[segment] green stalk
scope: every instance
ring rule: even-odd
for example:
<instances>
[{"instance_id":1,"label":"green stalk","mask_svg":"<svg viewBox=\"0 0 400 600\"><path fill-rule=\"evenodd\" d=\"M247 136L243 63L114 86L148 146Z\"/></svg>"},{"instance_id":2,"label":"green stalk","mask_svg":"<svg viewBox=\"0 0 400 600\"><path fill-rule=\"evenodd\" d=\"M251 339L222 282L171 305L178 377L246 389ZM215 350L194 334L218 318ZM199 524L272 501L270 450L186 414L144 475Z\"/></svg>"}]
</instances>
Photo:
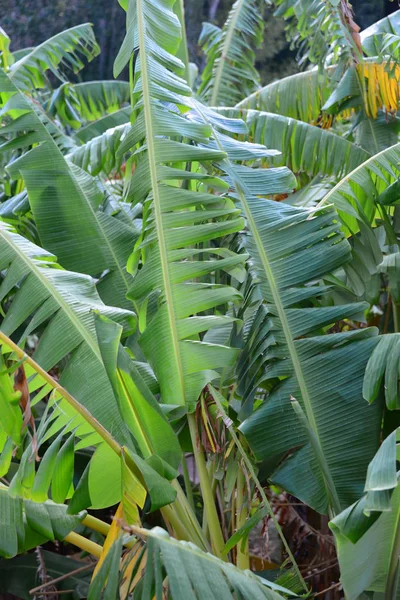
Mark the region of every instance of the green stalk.
<instances>
[{"instance_id":1,"label":"green stalk","mask_svg":"<svg viewBox=\"0 0 400 600\"><path fill-rule=\"evenodd\" d=\"M186 496L188 500L188 502L191 507L193 511L195 511L195 507L192 487L189 475L187 463L186 458L187 457L183 456L182 463L182 471L184 480Z\"/></svg>"},{"instance_id":2,"label":"green stalk","mask_svg":"<svg viewBox=\"0 0 400 600\"><path fill-rule=\"evenodd\" d=\"M193 539L189 532L180 515L178 510L174 510L173 505L168 505L161 508L160 511L164 519L169 522L173 530L175 536L179 539L192 542L194 543Z\"/></svg>"},{"instance_id":3,"label":"green stalk","mask_svg":"<svg viewBox=\"0 0 400 600\"><path fill-rule=\"evenodd\" d=\"M100 545L90 540L88 540L84 537L74 532L70 532L64 539L64 541L76 546L87 553L91 554L97 558L101 558L103 549Z\"/></svg>"},{"instance_id":4,"label":"green stalk","mask_svg":"<svg viewBox=\"0 0 400 600\"><path fill-rule=\"evenodd\" d=\"M205 551L210 551L211 549L209 544L203 533L200 525L194 512L189 503L187 498L183 492L178 480L170 482L177 492L177 497L175 501L171 506L176 510L181 520L187 524L186 526L192 537L193 542Z\"/></svg>"},{"instance_id":5,"label":"green stalk","mask_svg":"<svg viewBox=\"0 0 400 600\"><path fill-rule=\"evenodd\" d=\"M228 429L242 458L244 463L256 486L262 499L263 504L272 520L289 558L297 575L299 580L308 595L309 591L295 559L286 540L280 525L274 513L263 488L255 472L254 468L235 431L232 420L227 415L223 406L224 398L210 384L208 387L222 417L225 425Z\"/></svg>"},{"instance_id":6,"label":"green stalk","mask_svg":"<svg viewBox=\"0 0 400 600\"><path fill-rule=\"evenodd\" d=\"M243 470L239 464L236 489L236 530L240 529L244 524L248 515L248 511L246 510L245 489L246 482ZM245 540L240 540L236 547L236 564L238 568L245 570L250 568L248 536Z\"/></svg>"},{"instance_id":7,"label":"green stalk","mask_svg":"<svg viewBox=\"0 0 400 600\"><path fill-rule=\"evenodd\" d=\"M224 542L220 522L215 503L210 480L207 470L206 464L203 452L200 446L196 422L194 414L188 414L188 420L194 455L199 477L201 490L204 503L204 507L207 517L207 521L209 529L212 548L215 555L222 560L227 561L226 555L223 554Z\"/></svg>"},{"instance_id":8,"label":"green stalk","mask_svg":"<svg viewBox=\"0 0 400 600\"><path fill-rule=\"evenodd\" d=\"M215 498L217 487L218 482L217 479L213 478L213 474L212 476L213 471L208 466L207 470L208 476L211 483L212 496ZM207 513L205 512L204 511L202 525L202 530L205 536L209 536L209 531L207 519Z\"/></svg>"},{"instance_id":9,"label":"green stalk","mask_svg":"<svg viewBox=\"0 0 400 600\"><path fill-rule=\"evenodd\" d=\"M190 85L189 57L188 54L187 39L185 21L184 4L184 0L176 0L174 7L174 11L178 18L180 22L181 26L181 42L177 52L176 51L176 56L181 59L185 67L185 81Z\"/></svg>"},{"instance_id":10,"label":"green stalk","mask_svg":"<svg viewBox=\"0 0 400 600\"><path fill-rule=\"evenodd\" d=\"M400 333L400 304L395 302L396 301L392 301L393 313L394 325L394 329L396 333Z\"/></svg>"}]
</instances>

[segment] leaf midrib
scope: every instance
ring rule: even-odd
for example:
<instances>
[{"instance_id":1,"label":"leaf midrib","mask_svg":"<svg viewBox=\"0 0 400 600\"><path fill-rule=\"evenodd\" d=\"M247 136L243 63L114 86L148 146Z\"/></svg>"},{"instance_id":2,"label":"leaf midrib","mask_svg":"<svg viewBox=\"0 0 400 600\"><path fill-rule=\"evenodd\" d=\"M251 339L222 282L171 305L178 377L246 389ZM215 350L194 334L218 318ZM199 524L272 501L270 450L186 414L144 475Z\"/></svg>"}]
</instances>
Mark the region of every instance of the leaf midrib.
<instances>
[{"instance_id":1,"label":"leaf midrib","mask_svg":"<svg viewBox=\"0 0 400 600\"><path fill-rule=\"evenodd\" d=\"M172 286L169 275L167 249L162 220L162 214L160 197L158 185L156 156L154 142L155 137L153 131L152 120L151 99L146 52L145 22L143 11L143 0L137 0L139 51L141 70L143 101L145 120L150 175L151 179L153 196L153 203L157 235L159 246L160 257L166 302L167 312L170 328L173 347L173 354L180 383L181 391L181 397L185 400L185 389L183 369L180 353L176 322L173 306L173 301Z\"/></svg>"}]
</instances>

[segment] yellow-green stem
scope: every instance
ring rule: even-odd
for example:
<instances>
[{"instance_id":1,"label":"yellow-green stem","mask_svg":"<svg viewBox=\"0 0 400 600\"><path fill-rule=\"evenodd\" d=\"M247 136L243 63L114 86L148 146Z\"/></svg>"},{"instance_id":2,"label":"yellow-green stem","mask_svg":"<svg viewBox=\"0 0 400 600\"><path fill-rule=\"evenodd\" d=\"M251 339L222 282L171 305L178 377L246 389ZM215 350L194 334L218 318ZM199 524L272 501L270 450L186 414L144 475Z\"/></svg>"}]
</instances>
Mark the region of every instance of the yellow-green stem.
<instances>
[{"instance_id":1,"label":"yellow-green stem","mask_svg":"<svg viewBox=\"0 0 400 600\"><path fill-rule=\"evenodd\" d=\"M110 525L99 519L89 514L82 520L82 524L87 527L102 534L106 537L110 529Z\"/></svg>"},{"instance_id":2,"label":"yellow-green stem","mask_svg":"<svg viewBox=\"0 0 400 600\"><path fill-rule=\"evenodd\" d=\"M393 309L394 328L395 332L400 333L400 304L393 301L392 305Z\"/></svg>"},{"instance_id":3,"label":"yellow-green stem","mask_svg":"<svg viewBox=\"0 0 400 600\"><path fill-rule=\"evenodd\" d=\"M74 532L70 532L64 539L64 541L74 545L86 552L93 555L97 558L101 558L103 548L98 544L89 540L82 536Z\"/></svg>"},{"instance_id":4,"label":"yellow-green stem","mask_svg":"<svg viewBox=\"0 0 400 600\"><path fill-rule=\"evenodd\" d=\"M235 429L231 420L226 413L222 403L226 400L210 385L209 387L210 392L217 406L225 424L229 431L241 456L244 463L258 490L262 500L263 504L267 510L270 517L282 541L284 547L301 584L306 592L308 593L308 588L306 584L291 550L284 535L281 527L273 511L270 503L265 493L265 491L258 478L252 463L243 447L243 446L236 433Z\"/></svg>"},{"instance_id":5,"label":"yellow-green stem","mask_svg":"<svg viewBox=\"0 0 400 600\"><path fill-rule=\"evenodd\" d=\"M215 503L211 483L209 477L203 452L200 446L200 442L198 434L196 420L194 414L188 414L188 420L194 455L197 468L204 505L204 510L206 511L208 527L209 527L210 537L213 553L219 558L226 561L226 557L223 552L224 542L218 514Z\"/></svg>"},{"instance_id":6,"label":"yellow-green stem","mask_svg":"<svg viewBox=\"0 0 400 600\"><path fill-rule=\"evenodd\" d=\"M244 524L248 515L248 511L246 507L246 498L245 489L246 483L244 473L240 464L238 470L236 493L236 530L240 529ZM244 570L246 569L250 569L249 546L247 537L244 539L240 540L236 547L236 563L237 567Z\"/></svg>"}]
</instances>

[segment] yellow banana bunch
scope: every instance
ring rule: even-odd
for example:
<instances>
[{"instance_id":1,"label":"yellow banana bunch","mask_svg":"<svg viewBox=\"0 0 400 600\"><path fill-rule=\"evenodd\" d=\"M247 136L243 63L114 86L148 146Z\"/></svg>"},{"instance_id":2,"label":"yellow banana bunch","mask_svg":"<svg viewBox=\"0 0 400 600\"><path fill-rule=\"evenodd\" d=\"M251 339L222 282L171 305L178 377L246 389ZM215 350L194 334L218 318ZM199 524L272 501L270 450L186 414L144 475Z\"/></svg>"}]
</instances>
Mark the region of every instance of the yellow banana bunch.
<instances>
[{"instance_id":1,"label":"yellow banana bunch","mask_svg":"<svg viewBox=\"0 0 400 600\"><path fill-rule=\"evenodd\" d=\"M400 74L400 66L389 65L385 63L378 64L374 63L365 63L358 65L359 72L364 78L365 86L363 94L366 113L368 117L377 118L379 108L389 113L397 112L399 96Z\"/></svg>"}]
</instances>

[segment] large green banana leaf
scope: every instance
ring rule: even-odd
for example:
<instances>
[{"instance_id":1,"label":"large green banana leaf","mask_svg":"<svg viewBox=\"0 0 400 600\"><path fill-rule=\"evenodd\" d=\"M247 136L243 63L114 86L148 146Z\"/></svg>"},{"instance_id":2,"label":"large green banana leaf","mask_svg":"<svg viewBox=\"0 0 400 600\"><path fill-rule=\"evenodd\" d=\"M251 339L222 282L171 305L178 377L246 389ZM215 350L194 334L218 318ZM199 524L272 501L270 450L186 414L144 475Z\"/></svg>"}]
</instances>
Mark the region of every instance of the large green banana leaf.
<instances>
[{"instance_id":1,"label":"large green banana leaf","mask_svg":"<svg viewBox=\"0 0 400 600\"><path fill-rule=\"evenodd\" d=\"M211 162L225 158L226 154L208 143L211 131L208 125L188 118L166 104L191 107L191 90L180 76L184 65L173 55L180 43L180 23L171 9L173 3L165 0L156 4L146 0L140 0L127 6L127 35L115 62L116 76L129 60L132 52L136 51L134 97L138 116L132 129L118 150L123 153L140 145L140 152L133 153L135 171L127 191L127 199L143 205L144 235L133 256L132 264L140 262L129 296L134 300L140 313L141 331L139 342L159 381L163 402L193 408L203 387L218 375L217 369L232 365L237 353L236 349L201 341L201 333L232 320L228 317L209 314L218 307L237 301L241 297L234 288L220 284L214 279L203 283L200 277L222 270L229 270L243 262L244 257L223 249L214 248L210 241L241 230L243 223L238 210L228 198L211 193L215 188L225 190L229 185L217 178Z\"/></svg>"},{"instance_id":2,"label":"large green banana leaf","mask_svg":"<svg viewBox=\"0 0 400 600\"><path fill-rule=\"evenodd\" d=\"M350 248L340 231L340 224L333 208L314 212L271 202L249 194L237 168L231 167L231 177L236 183L250 234L246 239L246 245L252 258L252 270L260 286L265 305L254 333L249 339L245 359L254 372L254 364L261 368L257 382L278 377L282 380L256 412L240 426L258 458L282 461L271 479L321 512L327 512L329 504L336 513L360 497L367 466L378 446L381 412L379 403L372 412L362 399L362 377L368 359L378 340L375 329L313 338L317 331L358 310L362 312L363 306L318 307L312 305L324 290L311 283L346 263L350 256ZM306 428L293 409L291 399L301 402L306 418ZM357 419L357 428L353 428L353 417Z\"/></svg>"},{"instance_id":3,"label":"large green banana leaf","mask_svg":"<svg viewBox=\"0 0 400 600\"><path fill-rule=\"evenodd\" d=\"M278 376L282 380L266 398L260 408L242 424L241 428L258 458L281 461L271 479L321 512L327 512L329 503L336 513L360 497L368 463L378 448L381 412L379 402L372 412L362 397L362 380L367 361L378 340L374 329L347 334L314 336L320 329L349 316L357 319L356 310L362 314L363 305L320 307L309 301L324 292L319 286L310 284L344 264L349 258L349 245L343 238L335 212L330 208L316 213L251 197L244 200L249 230L248 247L254 262L254 275L259 280L265 305L245 346L242 369L248 378L257 375L254 385ZM302 404L313 439L317 440L318 452L310 439L310 432L303 427L291 405L291 399L296 399Z\"/></svg>"},{"instance_id":4,"label":"large green banana leaf","mask_svg":"<svg viewBox=\"0 0 400 600\"><path fill-rule=\"evenodd\" d=\"M81 170L67 161L55 143L48 120L18 89L4 72L0 72L0 85L2 100L1 116L12 115L14 120L3 128L4 133L11 134L11 139L1 146L0 150L7 151L19 148L25 149L33 144L40 144L9 164L9 172L13 178L23 177L41 241L46 249L56 254L61 264L70 270L96 275L109 271L100 283L101 294L106 303L130 307L125 295L131 284L131 278L126 270L126 262L137 236L135 230L101 211L104 195L94 180Z\"/></svg>"},{"instance_id":5,"label":"large green banana leaf","mask_svg":"<svg viewBox=\"0 0 400 600\"><path fill-rule=\"evenodd\" d=\"M280 155L272 158L271 163L275 166L287 166L296 174L305 173L311 177L321 176L330 177L337 181L364 162L370 158L370 154L355 144L336 134L323 129L283 115L254 110L238 109L218 109L224 114L232 118L240 118L244 120L248 128L247 140L280 151Z\"/></svg>"},{"instance_id":6,"label":"large green banana leaf","mask_svg":"<svg viewBox=\"0 0 400 600\"><path fill-rule=\"evenodd\" d=\"M20 236L4 223L0 222L0 268L7 273L0 287L0 297L2 301L18 285L17 291L1 325L1 330L9 336L17 332L22 341L39 328L43 330L34 357L44 370L49 370L67 356L69 361L61 376L61 382L94 416L122 442L128 441L126 427L123 422L102 360L95 329L93 309L114 319L122 320L130 330L135 316L129 311L104 305L97 292L93 280L88 276L63 270L56 264L54 256Z\"/></svg>"},{"instance_id":7,"label":"large green banana leaf","mask_svg":"<svg viewBox=\"0 0 400 600\"><path fill-rule=\"evenodd\" d=\"M320 307L309 301L317 298L324 290L311 283L344 264L349 258L349 245L343 238L334 210L330 208L316 213L254 198L244 199L249 230L248 247L254 262L254 276L259 280L265 304L245 347L241 368L248 378L258 374L253 386L277 376L282 380L266 398L261 407L240 426L258 458L282 461L271 478L320 512L327 512L329 502L335 513L357 500L361 493L367 467L379 444L381 407L378 403L372 412L362 397L362 380L367 361L378 340L374 329L347 334L314 336L320 329L348 316L357 319L356 310L362 315L363 305ZM302 404L313 439L317 440L318 452L310 439L310 433L303 427L291 405L291 400L296 399Z\"/></svg>"}]
</instances>

